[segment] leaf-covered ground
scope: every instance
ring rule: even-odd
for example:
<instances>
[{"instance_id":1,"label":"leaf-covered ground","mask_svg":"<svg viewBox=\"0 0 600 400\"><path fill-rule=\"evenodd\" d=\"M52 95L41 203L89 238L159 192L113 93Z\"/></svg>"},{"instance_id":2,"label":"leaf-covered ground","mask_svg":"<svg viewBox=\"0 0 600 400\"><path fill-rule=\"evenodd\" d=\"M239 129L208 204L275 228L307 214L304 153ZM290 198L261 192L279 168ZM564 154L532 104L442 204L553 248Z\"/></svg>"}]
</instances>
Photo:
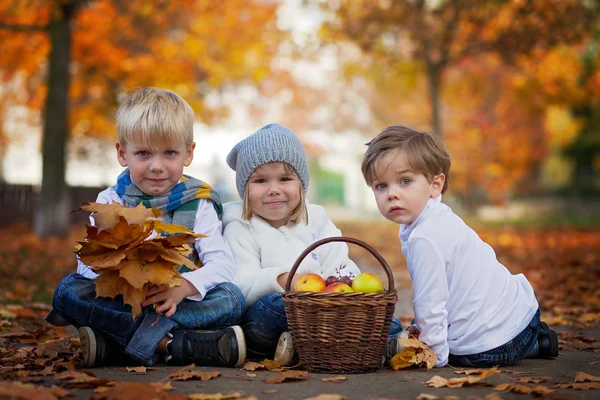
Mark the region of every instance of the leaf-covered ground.
<instances>
[{"instance_id":1,"label":"leaf-covered ground","mask_svg":"<svg viewBox=\"0 0 600 400\"><path fill-rule=\"evenodd\" d=\"M181 372L170 369L96 369L91 373L78 371L78 341L71 330L49 326L41 319L48 312L53 290L62 277L75 270L74 245L86 235L83 227L74 228L68 239L39 239L23 225L0 228L0 397L15 398L63 398L68 392L78 398L89 398L91 389L95 388L94 399L135 398L143 392L156 398L267 398L309 398L308 394L297 394L294 388L321 388L318 393L337 393L347 379L352 382L363 379L359 376L321 378L317 375L288 371L280 386L264 379L278 380L278 375L266 376L278 371L231 370L197 369ZM523 363L529 372L518 369L495 373L466 371L467 378L453 377L450 370L431 371L425 378L422 373L385 370L372 376L370 382L390 380L416 386L430 397L435 390L464 390L455 396L480 396L483 387L488 395L505 399L508 392L548 396L586 397L593 398L600 386L600 344L598 340L600 309L600 229L555 228L551 229L496 228L478 229L479 234L495 249L501 262L514 273L525 273L534 286L546 321L560 331L561 354L565 354L565 372L562 380L545 376L545 366L561 369L560 359L548 363L529 361ZM397 236L397 226L387 223L372 223L368 225L345 222L338 224L345 235L355 237L372 245L388 262L394 274L396 287L401 291L410 293L410 284ZM175 393L169 384L183 374L190 379L229 382L230 391L217 394L212 390L187 382L177 382ZM370 254L363 249L351 245L351 255L362 268L381 272L381 268ZM159 382L156 386L141 384L136 386L133 382ZM407 305L401 310L410 310L410 298L403 298ZM355 398L341 395L332 395L331 399ZM404 321L411 317L410 312L399 315ZM480 384L489 375L494 375L489 383ZM373 383L374 395L378 384ZM521 378L513 374L527 374ZM399 393L397 398L407 398Z\"/></svg>"}]
</instances>

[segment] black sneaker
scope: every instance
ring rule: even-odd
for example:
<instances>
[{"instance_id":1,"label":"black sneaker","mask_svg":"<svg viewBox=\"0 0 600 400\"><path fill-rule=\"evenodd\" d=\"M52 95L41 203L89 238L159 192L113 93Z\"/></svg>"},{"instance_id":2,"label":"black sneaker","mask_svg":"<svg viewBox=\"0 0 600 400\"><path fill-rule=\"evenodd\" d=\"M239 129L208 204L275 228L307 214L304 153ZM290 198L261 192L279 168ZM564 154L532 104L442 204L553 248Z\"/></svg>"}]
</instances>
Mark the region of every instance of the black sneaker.
<instances>
[{"instance_id":1,"label":"black sneaker","mask_svg":"<svg viewBox=\"0 0 600 400\"><path fill-rule=\"evenodd\" d=\"M185 365L193 363L202 366L212 366L235 367L241 366L244 362L246 357L246 347L245 340L242 328L238 326L233 326L222 329L209 331L207 330L182 330L173 332L173 336L170 347L170 358L168 363L172 365Z\"/></svg>"},{"instance_id":2,"label":"black sneaker","mask_svg":"<svg viewBox=\"0 0 600 400\"><path fill-rule=\"evenodd\" d=\"M538 358L554 358L558 356L558 337L555 331L550 329L544 321L540 322L540 327L538 337Z\"/></svg>"},{"instance_id":3,"label":"black sneaker","mask_svg":"<svg viewBox=\"0 0 600 400\"><path fill-rule=\"evenodd\" d=\"M89 368L104 365L107 357L107 343L105 338L99 333L89 327L85 326L80 328L79 327L80 349L79 348L80 354L83 359L83 366Z\"/></svg>"}]
</instances>

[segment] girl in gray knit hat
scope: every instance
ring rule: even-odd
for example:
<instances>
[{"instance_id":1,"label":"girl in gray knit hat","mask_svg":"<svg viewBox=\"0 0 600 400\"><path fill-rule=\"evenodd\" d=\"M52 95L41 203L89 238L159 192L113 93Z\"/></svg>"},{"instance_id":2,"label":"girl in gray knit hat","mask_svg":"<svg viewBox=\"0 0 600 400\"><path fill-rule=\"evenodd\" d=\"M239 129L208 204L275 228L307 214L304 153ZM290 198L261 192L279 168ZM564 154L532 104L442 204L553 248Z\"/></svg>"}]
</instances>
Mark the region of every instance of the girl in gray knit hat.
<instances>
[{"instance_id":1,"label":"girl in gray knit hat","mask_svg":"<svg viewBox=\"0 0 600 400\"><path fill-rule=\"evenodd\" d=\"M292 131L278 124L269 124L235 145L227 157L227 163L236 173L236 186L242 201L224 204L224 236L232 247L237 269L235 283L244 294L248 308L243 317L243 328L246 341L248 358L274 359L282 366L290 363L294 354L291 337L287 330L287 323L282 296L289 271L302 251L315 241L328 237L341 236L341 232L328 217L323 206L306 203L305 196L309 181L309 174L305 151L300 141ZM318 247L303 260L294 276L295 281L302 274L313 273L325 278L332 276L355 276L361 273L353 261L348 258L347 243L337 242ZM395 334L403 328L396 319L391 326Z\"/></svg>"}]
</instances>

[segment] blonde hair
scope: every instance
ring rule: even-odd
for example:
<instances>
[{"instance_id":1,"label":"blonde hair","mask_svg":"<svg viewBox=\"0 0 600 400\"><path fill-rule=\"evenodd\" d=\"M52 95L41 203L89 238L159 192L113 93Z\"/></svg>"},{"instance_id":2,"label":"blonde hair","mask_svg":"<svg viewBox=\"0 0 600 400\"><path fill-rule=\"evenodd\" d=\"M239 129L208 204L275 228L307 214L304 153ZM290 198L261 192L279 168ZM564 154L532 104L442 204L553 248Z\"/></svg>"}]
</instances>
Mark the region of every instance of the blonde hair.
<instances>
[{"instance_id":1,"label":"blonde hair","mask_svg":"<svg viewBox=\"0 0 600 400\"><path fill-rule=\"evenodd\" d=\"M377 167L379 162L389 154L396 151L403 151L406 156L409 165L415 172L424 174L430 184L436 175L443 173L446 177L441 193L445 193L448 187L451 159L441 140L436 136L401 125L394 125L386 128L372 140L367 143L368 148L365 153L361 167L364 178L369 186L377 179Z\"/></svg>"},{"instance_id":2,"label":"blonde hair","mask_svg":"<svg viewBox=\"0 0 600 400\"><path fill-rule=\"evenodd\" d=\"M189 104L182 98L174 92L151 87L146 87L138 90L125 100L120 106L116 114L116 121L118 133L118 141L124 147L131 143L142 144L154 149L166 143L184 142L187 148L193 144L193 135L194 113Z\"/></svg>"},{"instance_id":3,"label":"blonde hair","mask_svg":"<svg viewBox=\"0 0 600 400\"><path fill-rule=\"evenodd\" d=\"M297 224L300 223L304 223L308 224L308 214L304 189L298 174L292 166L284 162L280 162L282 163L287 174L291 174L292 173L296 175L300 183L299 188L300 200L298 205L292 212L289 217L289 221ZM254 214L252 208L249 197L249 185L246 184L243 199L243 203L242 218L249 221L253 218Z\"/></svg>"}]
</instances>

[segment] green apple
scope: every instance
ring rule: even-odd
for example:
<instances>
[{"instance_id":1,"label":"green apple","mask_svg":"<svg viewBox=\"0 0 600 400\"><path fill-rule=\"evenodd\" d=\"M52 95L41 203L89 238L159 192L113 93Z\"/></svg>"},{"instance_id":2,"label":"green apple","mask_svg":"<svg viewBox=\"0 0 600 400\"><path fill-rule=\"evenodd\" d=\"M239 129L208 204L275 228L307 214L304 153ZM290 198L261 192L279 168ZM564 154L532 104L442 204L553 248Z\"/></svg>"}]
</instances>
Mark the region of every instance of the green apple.
<instances>
[{"instance_id":1,"label":"green apple","mask_svg":"<svg viewBox=\"0 0 600 400\"><path fill-rule=\"evenodd\" d=\"M352 282L352 288L355 292L372 293L380 293L384 292L384 287L383 283L375 274L371 273L362 273L356 276Z\"/></svg>"}]
</instances>

